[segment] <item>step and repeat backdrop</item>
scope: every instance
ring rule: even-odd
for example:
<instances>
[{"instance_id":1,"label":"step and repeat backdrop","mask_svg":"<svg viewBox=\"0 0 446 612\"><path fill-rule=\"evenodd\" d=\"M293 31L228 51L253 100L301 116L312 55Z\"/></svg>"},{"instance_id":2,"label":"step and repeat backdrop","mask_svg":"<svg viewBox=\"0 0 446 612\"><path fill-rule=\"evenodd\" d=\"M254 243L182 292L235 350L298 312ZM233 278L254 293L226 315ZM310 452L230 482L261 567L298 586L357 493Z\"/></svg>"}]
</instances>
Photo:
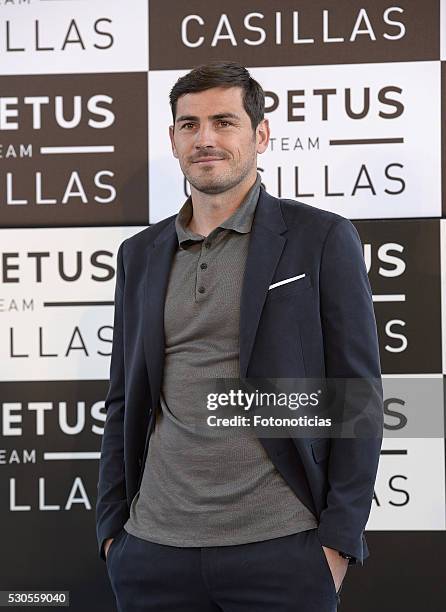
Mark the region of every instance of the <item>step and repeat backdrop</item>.
<instances>
[{"instance_id":1,"label":"step and repeat backdrop","mask_svg":"<svg viewBox=\"0 0 446 612\"><path fill-rule=\"evenodd\" d=\"M69 589L72 611L114 611L115 606L104 563L98 559L94 513L113 331L113 300L117 248L124 239L179 210L189 191L170 149L168 130L171 120L168 93L177 78L196 65L214 59L235 60L247 66L266 91L266 112L273 132L269 150L257 160L267 191L342 214L352 220L360 233L374 298L385 390L385 437L367 535L371 555L363 568L350 568L341 606L345 612L402 611L445 612L444 562L446 546L445 489L446 261L446 156L444 128L446 117L446 2L435 0L376 0L323 2L319 0L225 0L221 2L199 0L0 0L0 528L1 532L0 589Z\"/></svg>"}]
</instances>

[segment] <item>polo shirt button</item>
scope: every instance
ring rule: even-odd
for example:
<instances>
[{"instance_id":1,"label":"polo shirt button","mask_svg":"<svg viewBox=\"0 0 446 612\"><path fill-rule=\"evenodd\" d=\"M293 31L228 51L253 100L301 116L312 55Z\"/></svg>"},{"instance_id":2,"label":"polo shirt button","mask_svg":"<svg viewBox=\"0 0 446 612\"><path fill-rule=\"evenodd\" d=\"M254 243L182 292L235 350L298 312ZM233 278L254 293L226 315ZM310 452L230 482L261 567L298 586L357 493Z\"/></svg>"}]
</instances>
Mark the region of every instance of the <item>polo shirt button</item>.
<instances>
[{"instance_id":1,"label":"polo shirt button","mask_svg":"<svg viewBox=\"0 0 446 612\"><path fill-rule=\"evenodd\" d=\"M211 244L211 242L206 241L204 244L205 248L210 248Z\"/></svg>"},{"instance_id":2,"label":"polo shirt button","mask_svg":"<svg viewBox=\"0 0 446 612\"><path fill-rule=\"evenodd\" d=\"M204 270L204 269L208 269L206 268L208 267L206 263L202 262L204 263L201 263L200 268Z\"/></svg>"},{"instance_id":3,"label":"polo shirt button","mask_svg":"<svg viewBox=\"0 0 446 612\"><path fill-rule=\"evenodd\" d=\"M198 292L202 294L205 292L205 287L201 286L198 288Z\"/></svg>"}]
</instances>

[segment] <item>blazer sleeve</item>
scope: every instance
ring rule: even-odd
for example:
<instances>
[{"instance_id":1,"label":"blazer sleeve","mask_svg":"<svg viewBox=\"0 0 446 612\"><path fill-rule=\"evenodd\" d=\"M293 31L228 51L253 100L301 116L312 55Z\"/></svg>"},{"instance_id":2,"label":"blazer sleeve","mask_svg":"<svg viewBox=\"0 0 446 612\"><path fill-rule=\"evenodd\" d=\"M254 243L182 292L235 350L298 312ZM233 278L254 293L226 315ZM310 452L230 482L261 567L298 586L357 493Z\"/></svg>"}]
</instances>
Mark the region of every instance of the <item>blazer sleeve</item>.
<instances>
[{"instance_id":1,"label":"blazer sleeve","mask_svg":"<svg viewBox=\"0 0 446 612\"><path fill-rule=\"evenodd\" d=\"M383 420L383 397L379 351L371 288L366 270L361 242L356 229L348 219L340 218L330 228L323 247L320 268L320 300L326 376L328 380L339 379L339 387L345 390L348 386L348 379L361 379L358 383L367 390L367 402L363 398L356 401L358 413L364 412L365 417L373 420L369 430L373 434L353 437L332 437L328 462L328 485L327 503L320 516L318 535L322 544L353 556L351 563L363 563L364 551L363 532L370 513L382 440ZM349 396L344 395L344 402L355 402L354 395Z\"/></svg>"},{"instance_id":2,"label":"blazer sleeve","mask_svg":"<svg viewBox=\"0 0 446 612\"><path fill-rule=\"evenodd\" d=\"M109 386L105 401L106 418L102 440L99 467L98 496L96 506L96 529L99 548L99 555L105 562L104 543L107 538L115 537L122 528L128 517L129 511L126 494L124 460L124 423L125 401L125 380L123 342L123 292L125 279L123 261L124 240L118 250L114 305L114 323Z\"/></svg>"}]
</instances>

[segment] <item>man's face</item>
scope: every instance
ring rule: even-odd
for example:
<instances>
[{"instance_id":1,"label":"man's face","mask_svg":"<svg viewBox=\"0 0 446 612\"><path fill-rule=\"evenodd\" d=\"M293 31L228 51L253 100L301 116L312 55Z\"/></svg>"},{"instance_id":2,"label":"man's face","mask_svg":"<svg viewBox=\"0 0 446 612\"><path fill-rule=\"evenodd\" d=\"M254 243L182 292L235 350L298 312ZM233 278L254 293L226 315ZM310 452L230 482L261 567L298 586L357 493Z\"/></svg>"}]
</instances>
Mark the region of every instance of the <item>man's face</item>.
<instances>
[{"instance_id":1,"label":"man's face","mask_svg":"<svg viewBox=\"0 0 446 612\"><path fill-rule=\"evenodd\" d=\"M181 169L191 185L197 190L209 194L218 194L234 187L251 176L255 178L257 153L265 152L269 139L269 131L268 122L265 118L254 131L250 119L243 106L243 90L239 86L227 88L216 87L202 92L185 94L178 99L175 124L169 128L173 154L179 161Z\"/></svg>"}]
</instances>

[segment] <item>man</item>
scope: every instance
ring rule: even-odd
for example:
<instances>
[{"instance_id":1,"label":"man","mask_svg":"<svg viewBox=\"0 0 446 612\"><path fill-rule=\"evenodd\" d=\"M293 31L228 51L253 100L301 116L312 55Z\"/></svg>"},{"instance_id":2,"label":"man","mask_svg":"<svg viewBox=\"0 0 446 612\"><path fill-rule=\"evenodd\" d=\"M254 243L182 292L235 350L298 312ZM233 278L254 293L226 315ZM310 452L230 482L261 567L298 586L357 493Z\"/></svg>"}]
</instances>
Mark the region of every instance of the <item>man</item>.
<instances>
[{"instance_id":1,"label":"man","mask_svg":"<svg viewBox=\"0 0 446 612\"><path fill-rule=\"evenodd\" d=\"M381 443L380 435L365 438L260 437L244 430L221 436L193 427L207 410L201 399L208 380L223 378L318 378L378 380L372 391L379 415L383 413L379 355L371 292L357 231L347 218L300 203L273 197L264 190L257 172L257 155L267 150L270 132L264 113L264 91L245 68L233 63L215 63L197 68L178 80L169 94L174 121L170 129L171 147L192 192L179 212L124 241L118 250L113 344L98 488L97 531L100 557L106 560L119 611L267 611L333 612L348 564L361 563L369 554L363 533L370 511Z\"/></svg>"}]
</instances>

